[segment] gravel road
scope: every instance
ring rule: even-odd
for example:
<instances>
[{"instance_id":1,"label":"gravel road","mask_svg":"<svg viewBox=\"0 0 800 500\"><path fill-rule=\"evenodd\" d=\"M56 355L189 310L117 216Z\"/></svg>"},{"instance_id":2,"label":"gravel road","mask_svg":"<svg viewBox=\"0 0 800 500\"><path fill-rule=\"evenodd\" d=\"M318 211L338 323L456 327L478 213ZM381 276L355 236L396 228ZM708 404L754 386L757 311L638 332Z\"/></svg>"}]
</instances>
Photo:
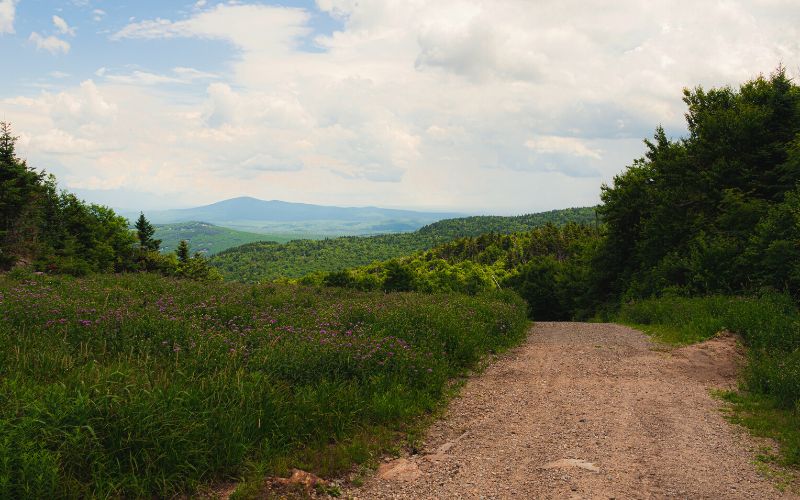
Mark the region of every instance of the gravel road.
<instances>
[{"instance_id":1,"label":"gravel road","mask_svg":"<svg viewBox=\"0 0 800 500\"><path fill-rule=\"evenodd\" d=\"M710 388L733 388L740 357L734 339L729 337L675 350L655 344L639 331L613 324L537 323L526 344L507 354L466 384L443 418L431 427L422 453L385 463L362 487L345 492L346 497L361 499L386 498L639 498L799 498L777 489L770 481L759 475L753 462L759 444L742 429L725 421L719 409L722 404L710 396Z\"/></svg>"}]
</instances>

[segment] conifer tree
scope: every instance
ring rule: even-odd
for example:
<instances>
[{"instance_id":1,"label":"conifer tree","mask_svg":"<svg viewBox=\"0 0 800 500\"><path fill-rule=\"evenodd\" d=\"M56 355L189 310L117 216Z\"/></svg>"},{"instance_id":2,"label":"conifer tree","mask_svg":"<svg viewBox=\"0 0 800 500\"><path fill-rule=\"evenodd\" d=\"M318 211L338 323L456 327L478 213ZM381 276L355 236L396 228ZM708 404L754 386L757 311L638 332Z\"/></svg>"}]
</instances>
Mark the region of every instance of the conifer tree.
<instances>
[{"instance_id":1,"label":"conifer tree","mask_svg":"<svg viewBox=\"0 0 800 500\"><path fill-rule=\"evenodd\" d=\"M43 190L44 173L39 173L27 166L26 162L17 157L15 148L17 137L13 136L10 124L6 122L0 122L0 268L5 267L14 261L9 248L14 245L14 231L22 224L30 225L31 221L26 219L31 219L35 212L34 208Z\"/></svg>"},{"instance_id":2,"label":"conifer tree","mask_svg":"<svg viewBox=\"0 0 800 500\"><path fill-rule=\"evenodd\" d=\"M185 264L189 262L190 257L189 246L186 240L181 240L176 250L176 254L179 262Z\"/></svg>"},{"instance_id":3,"label":"conifer tree","mask_svg":"<svg viewBox=\"0 0 800 500\"><path fill-rule=\"evenodd\" d=\"M140 215L135 224L141 249L147 250L158 251L160 247L161 241L153 238L155 230L151 223L150 223L140 211Z\"/></svg>"}]
</instances>

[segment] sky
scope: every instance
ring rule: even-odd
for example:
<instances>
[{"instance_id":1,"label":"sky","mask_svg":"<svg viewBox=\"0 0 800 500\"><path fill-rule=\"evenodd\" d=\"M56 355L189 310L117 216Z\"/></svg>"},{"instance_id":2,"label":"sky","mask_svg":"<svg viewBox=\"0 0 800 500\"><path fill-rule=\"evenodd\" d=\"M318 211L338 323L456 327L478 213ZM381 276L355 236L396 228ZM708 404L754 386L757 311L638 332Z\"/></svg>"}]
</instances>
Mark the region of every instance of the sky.
<instances>
[{"instance_id":1,"label":"sky","mask_svg":"<svg viewBox=\"0 0 800 500\"><path fill-rule=\"evenodd\" d=\"M800 72L800 0L339 0L231 1L107 0L0 0L0 60L5 62L0 84L0 119L11 122L18 140L18 152L32 166L56 174L60 185L91 201L119 208L140 210L195 206L238 196L343 206L375 206L495 214L516 214L598 203L600 188L645 152L643 142L661 124L674 139L685 134L683 88L735 86L784 64L792 77Z\"/></svg>"}]
</instances>

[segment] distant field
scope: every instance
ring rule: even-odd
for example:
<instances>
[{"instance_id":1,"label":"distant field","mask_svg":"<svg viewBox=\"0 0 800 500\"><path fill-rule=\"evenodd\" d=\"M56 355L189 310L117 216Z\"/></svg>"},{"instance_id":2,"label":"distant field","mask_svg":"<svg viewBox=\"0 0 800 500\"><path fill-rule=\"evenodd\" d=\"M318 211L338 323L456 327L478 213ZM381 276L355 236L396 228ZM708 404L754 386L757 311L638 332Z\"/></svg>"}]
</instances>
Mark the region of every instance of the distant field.
<instances>
[{"instance_id":1,"label":"distant field","mask_svg":"<svg viewBox=\"0 0 800 500\"><path fill-rule=\"evenodd\" d=\"M281 243L286 242L299 237L295 235L277 234L264 234L241 231L202 222L184 222L171 224L157 225L155 238L162 240L161 249L165 252L173 252L181 240L186 240L190 245L191 250L211 255L229 248L260 241L271 241ZM307 235L306 238L310 238L316 235Z\"/></svg>"}]
</instances>

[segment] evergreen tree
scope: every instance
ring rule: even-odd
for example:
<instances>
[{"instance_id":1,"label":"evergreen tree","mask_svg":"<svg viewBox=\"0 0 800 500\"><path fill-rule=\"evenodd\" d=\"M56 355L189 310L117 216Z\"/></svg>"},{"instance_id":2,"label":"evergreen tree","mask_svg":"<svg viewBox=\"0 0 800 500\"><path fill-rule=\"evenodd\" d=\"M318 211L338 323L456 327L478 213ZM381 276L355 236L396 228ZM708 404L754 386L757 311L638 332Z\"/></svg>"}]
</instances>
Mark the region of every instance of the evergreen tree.
<instances>
[{"instance_id":1,"label":"evergreen tree","mask_svg":"<svg viewBox=\"0 0 800 500\"><path fill-rule=\"evenodd\" d=\"M153 238L155 230L151 223L145 218L144 214L140 212L140 215L135 224L140 245L140 247L144 250L158 251L160 247L161 241Z\"/></svg>"},{"instance_id":2,"label":"evergreen tree","mask_svg":"<svg viewBox=\"0 0 800 500\"><path fill-rule=\"evenodd\" d=\"M36 239L37 217L37 204L44 190L44 173L38 173L28 167L25 161L18 158L15 149L17 137L12 135L10 123L0 122L0 268L6 267L13 263L21 249L17 248L19 243L29 245Z\"/></svg>"},{"instance_id":3,"label":"evergreen tree","mask_svg":"<svg viewBox=\"0 0 800 500\"><path fill-rule=\"evenodd\" d=\"M189 246L186 240L181 240L176 250L176 255L179 262L184 264L188 263L190 259L190 255Z\"/></svg>"}]
</instances>

